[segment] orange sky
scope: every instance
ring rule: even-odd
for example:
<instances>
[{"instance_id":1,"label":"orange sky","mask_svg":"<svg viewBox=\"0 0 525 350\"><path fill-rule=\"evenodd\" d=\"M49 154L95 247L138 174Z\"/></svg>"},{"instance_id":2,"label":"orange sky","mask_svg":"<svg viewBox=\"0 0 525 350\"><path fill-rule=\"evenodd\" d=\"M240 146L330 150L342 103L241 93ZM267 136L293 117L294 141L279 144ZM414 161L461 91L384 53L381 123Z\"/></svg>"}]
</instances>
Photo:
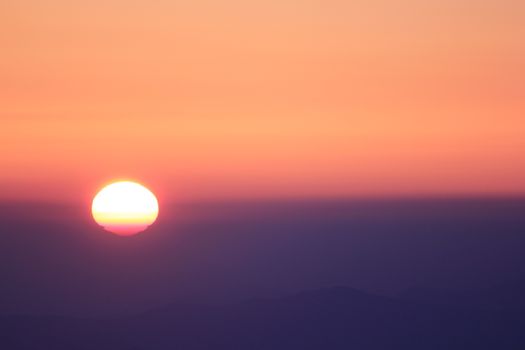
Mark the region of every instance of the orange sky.
<instances>
[{"instance_id":1,"label":"orange sky","mask_svg":"<svg viewBox=\"0 0 525 350\"><path fill-rule=\"evenodd\" d=\"M0 198L73 200L90 195L109 179L122 177L141 180L168 199L318 196L510 194L525 193L525 22L525 2L518 0L455 1L449 0L409 1L381 0L335 1L292 0L242 1L238 0L152 1L97 0L85 1L3 0L0 5Z\"/></svg>"}]
</instances>

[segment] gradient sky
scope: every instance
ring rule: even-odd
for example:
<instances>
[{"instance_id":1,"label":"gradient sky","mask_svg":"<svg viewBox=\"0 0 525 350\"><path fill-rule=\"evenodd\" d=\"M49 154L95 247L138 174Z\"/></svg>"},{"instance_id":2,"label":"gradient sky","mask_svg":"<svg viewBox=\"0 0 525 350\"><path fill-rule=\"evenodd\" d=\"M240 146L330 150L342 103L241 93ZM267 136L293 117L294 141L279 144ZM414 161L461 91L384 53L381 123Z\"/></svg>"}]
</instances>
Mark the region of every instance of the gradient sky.
<instances>
[{"instance_id":1,"label":"gradient sky","mask_svg":"<svg viewBox=\"0 0 525 350\"><path fill-rule=\"evenodd\" d=\"M319 196L513 194L525 193L525 2L519 0L337 1L266 0L249 2L236 0L154 1L93 0L85 1L1 0L0 7L0 196L4 198L71 200L92 195L94 190L109 180L122 177L142 180L167 199L188 198Z\"/></svg>"}]
</instances>

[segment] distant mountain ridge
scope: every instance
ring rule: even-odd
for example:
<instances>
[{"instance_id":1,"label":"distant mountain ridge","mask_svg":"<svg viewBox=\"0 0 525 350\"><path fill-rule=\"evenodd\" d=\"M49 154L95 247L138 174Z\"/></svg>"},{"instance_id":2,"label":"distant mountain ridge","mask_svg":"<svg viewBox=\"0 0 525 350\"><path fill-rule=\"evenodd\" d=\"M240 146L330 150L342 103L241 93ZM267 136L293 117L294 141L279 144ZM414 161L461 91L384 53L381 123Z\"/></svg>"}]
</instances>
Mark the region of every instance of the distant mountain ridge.
<instances>
[{"instance_id":1,"label":"distant mountain ridge","mask_svg":"<svg viewBox=\"0 0 525 350\"><path fill-rule=\"evenodd\" d=\"M454 291L445 289L425 288L411 288L400 294L400 299L420 302L424 303L464 307L499 310L521 310L525 311L525 280L516 280L482 289Z\"/></svg>"},{"instance_id":2,"label":"distant mountain ridge","mask_svg":"<svg viewBox=\"0 0 525 350\"><path fill-rule=\"evenodd\" d=\"M429 304L402 299L395 299L371 294L345 287L337 287L304 292L282 298L252 300L242 303L219 306L187 305L175 305L132 316L113 319L95 320L54 317L5 316L0 319L0 348L12 350L54 349L107 350L216 349L285 350L358 349L362 350L397 349L437 349L525 349L525 311L486 310Z\"/></svg>"}]
</instances>

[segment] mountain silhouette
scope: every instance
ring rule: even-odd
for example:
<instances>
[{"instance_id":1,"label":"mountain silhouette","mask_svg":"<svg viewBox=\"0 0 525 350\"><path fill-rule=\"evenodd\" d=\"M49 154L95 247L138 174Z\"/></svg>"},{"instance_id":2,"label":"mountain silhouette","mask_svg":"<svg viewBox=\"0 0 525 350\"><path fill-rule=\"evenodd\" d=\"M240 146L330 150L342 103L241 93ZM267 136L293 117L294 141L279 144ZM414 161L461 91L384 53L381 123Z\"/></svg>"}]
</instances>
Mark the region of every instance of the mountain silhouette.
<instances>
[{"instance_id":1,"label":"mountain silhouette","mask_svg":"<svg viewBox=\"0 0 525 350\"><path fill-rule=\"evenodd\" d=\"M48 349L111 350L210 349L251 349L255 350L332 349L523 349L525 345L525 336L522 331L525 324L525 314L521 311L479 309L454 305L441 305L375 295L344 287L337 287L311 291L276 299L255 299L240 303L217 306L195 305L174 305L131 316L101 320L58 317L4 316L0 321L2 332L0 339L0 348L17 350Z\"/></svg>"},{"instance_id":2,"label":"mountain silhouette","mask_svg":"<svg viewBox=\"0 0 525 350\"><path fill-rule=\"evenodd\" d=\"M401 299L432 304L467 307L484 309L503 310L521 310L525 311L525 280L515 280L489 287L472 290L456 290L454 291L445 289L425 288L412 288L407 290L400 295Z\"/></svg>"}]
</instances>

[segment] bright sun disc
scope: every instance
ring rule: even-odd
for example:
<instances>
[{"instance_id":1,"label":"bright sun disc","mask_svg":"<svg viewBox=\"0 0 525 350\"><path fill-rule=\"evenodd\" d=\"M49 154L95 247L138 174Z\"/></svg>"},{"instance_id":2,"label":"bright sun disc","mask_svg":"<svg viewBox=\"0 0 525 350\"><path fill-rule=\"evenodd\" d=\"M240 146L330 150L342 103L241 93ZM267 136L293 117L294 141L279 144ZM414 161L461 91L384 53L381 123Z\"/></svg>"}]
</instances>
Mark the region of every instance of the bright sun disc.
<instances>
[{"instance_id":1,"label":"bright sun disc","mask_svg":"<svg viewBox=\"0 0 525 350\"><path fill-rule=\"evenodd\" d=\"M137 183L129 181L119 181L111 184L103 188L94 198L92 204L92 213L94 220L106 230L116 234L126 236L135 234L143 231L155 221L158 215L158 202L154 194L145 187Z\"/></svg>"}]
</instances>

